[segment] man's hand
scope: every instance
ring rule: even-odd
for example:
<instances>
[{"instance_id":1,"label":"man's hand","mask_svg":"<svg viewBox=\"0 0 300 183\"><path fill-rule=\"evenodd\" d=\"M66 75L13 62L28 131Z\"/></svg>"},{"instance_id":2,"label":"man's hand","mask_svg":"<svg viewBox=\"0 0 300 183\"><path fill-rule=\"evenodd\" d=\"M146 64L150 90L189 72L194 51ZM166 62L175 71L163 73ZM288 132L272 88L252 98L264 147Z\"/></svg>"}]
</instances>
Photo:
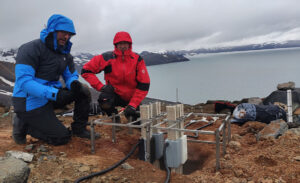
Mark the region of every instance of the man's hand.
<instances>
[{"instance_id":1,"label":"man's hand","mask_svg":"<svg viewBox=\"0 0 300 183\"><path fill-rule=\"evenodd\" d=\"M63 89L59 89L59 90L56 97L56 103L60 106L64 106L68 104L69 104L74 101L74 96L73 92L72 92L68 90Z\"/></svg>"},{"instance_id":2,"label":"man's hand","mask_svg":"<svg viewBox=\"0 0 300 183\"><path fill-rule=\"evenodd\" d=\"M136 109L132 106L129 105L125 108L124 113L124 114L127 119L131 116L135 122L136 118Z\"/></svg>"},{"instance_id":3,"label":"man's hand","mask_svg":"<svg viewBox=\"0 0 300 183\"><path fill-rule=\"evenodd\" d=\"M72 82L71 85L71 90L74 94L77 99L79 98L83 98L88 97L86 98L91 98L91 95L89 90L88 87L84 86L83 84L76 80Z\"/></svg>"}]
</instances>

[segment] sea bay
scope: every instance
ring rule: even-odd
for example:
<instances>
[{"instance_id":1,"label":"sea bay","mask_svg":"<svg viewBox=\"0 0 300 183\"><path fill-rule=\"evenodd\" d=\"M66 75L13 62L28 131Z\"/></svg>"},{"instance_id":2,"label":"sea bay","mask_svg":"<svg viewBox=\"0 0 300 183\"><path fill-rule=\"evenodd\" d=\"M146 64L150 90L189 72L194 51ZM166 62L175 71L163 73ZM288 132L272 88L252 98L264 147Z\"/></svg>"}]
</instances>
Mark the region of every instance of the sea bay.
<instances>
[{"instance_id":1,"label":"sea bay","mask_svg":"<svg viewBox=\"0 0 300 183\"><path fill-rule=\"evenodd\" d=\"M201 54L189 57L190 61L185 62L152 66L148 67L149 74L151 79L151 85L148 97L180 102L188 104L194 104L206 102L208 100L241 100L242 98L257 97L265 97L275 90L278 83L294 81L297 88L300 83L300 48L287 48L285 49L278 49L238 52L234 52L207 54Z\"/></svg>"}]
</instances>

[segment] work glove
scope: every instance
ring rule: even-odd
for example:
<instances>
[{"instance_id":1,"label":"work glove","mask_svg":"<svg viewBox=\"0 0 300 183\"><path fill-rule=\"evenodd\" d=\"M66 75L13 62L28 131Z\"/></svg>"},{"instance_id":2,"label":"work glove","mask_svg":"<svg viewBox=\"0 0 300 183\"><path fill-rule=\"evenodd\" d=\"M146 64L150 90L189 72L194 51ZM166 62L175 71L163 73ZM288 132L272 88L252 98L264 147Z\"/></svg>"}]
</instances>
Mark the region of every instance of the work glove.
<instances>
[{"instance_id":1,"label":"work glove","mask_svg":"<svg viewBox=\"0 0 300 183\"><path fill-rule=\"evenodd\" d=\"M64 106L68 104L69 104L74 101L74 96L73 92L70 91L65 89L59 89L59 90L56 97L56 103L60 106Z\"/></svg>"},{"instance_id":2,"label":"work glove","mask_svg":"<svg viewBox=\"0 0 300 183\"><path fill-rule=\"evenodd\" d=\"M114 93L114 87L112 85L108 84L109 85L105 85L101 88L100 92L107 93Z\"/></svg>"},{"instance_id":3,"label":"work glove","mask_svg":"<svg viewBox=\"0 0 300 183\"><path fill-rule=\"evenodd\" d=\"M124 112L125 117L128 119L130 118L128 117L132 117L132 120L135 121L137 119L136 110L133 106L128 105L125 109Z\"/></svg>"},{"instance_id":4,"label":"work glove","mask_svg":"<svg viewBox=\"0 0 300 183\"><path fill-rule=\"evenodd\" d=\"M88 98L90 102L91 98L91 94L87 86L84 86L83 84L76 80L74 80L71 84L71 90L74 94L76 99L84 98Z\"/></svg>"}]
</instances>

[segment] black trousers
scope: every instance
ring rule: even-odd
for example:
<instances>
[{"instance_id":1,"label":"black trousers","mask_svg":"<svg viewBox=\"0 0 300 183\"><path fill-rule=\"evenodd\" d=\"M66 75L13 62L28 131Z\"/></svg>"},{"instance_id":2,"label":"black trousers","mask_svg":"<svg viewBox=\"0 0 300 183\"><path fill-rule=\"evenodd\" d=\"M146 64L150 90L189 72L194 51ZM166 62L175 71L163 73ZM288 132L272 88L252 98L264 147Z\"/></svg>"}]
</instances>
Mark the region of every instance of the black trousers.
<instances>
[{"instance_id":1,"label":"black trousers","mask_svg":"<svg viewBox=\"0 0 300 183\"><path fill-rule=\"evenodd\" d=\"M118 114L116 107L120 106L121 107L126 107L129 103L129 101L127 101L123 100L120 96L113 92L114 93L108 93L100 92L98 100L101 111L102 111L109 116L110 116L113 114L111 113ZM133 117L134 122L138 117L140 117L139 113L136 113L136 116ZM139 111L139 105L136 110Z\"/></svg>"},{"instance_id":2,"label":"black trousers","mask_svg":"<svg viewBox=\"0 0 300 183\"><path fill-rule=\"evenodd\" d=\"M121 106L119 107L124 107L128 105L129 101L127 101L123 100L120 96L113 92L114 93L110 93L100 92L98 100L101 111L102 111L109 116L113 115L111 114L113 113L117 114L118 112L116 108L116 107Z\"/></svg>"},{"instance_id":3,"label":"black trousers","mask_svg":"<svg viewBox=\"0 0 300 183\"><path fill-rule=\"evenodd\" d=\"M49 144L56 145L60 145L68 143L71 137L71 132L59 121L54 112L55 106L58 106L53 102L48 102L47 104L39 108L35 109L31 111L15 113L17 114L17 119L15 119L13 127L14 127L14 133L25 133L30 135L35 138L42 140ZM74 120L71 125L73 133L79 133L85 130L87 124L90 105L90 99L87 98L75 99L75 105L73 119Z\"/></svg>"}]
</instances>

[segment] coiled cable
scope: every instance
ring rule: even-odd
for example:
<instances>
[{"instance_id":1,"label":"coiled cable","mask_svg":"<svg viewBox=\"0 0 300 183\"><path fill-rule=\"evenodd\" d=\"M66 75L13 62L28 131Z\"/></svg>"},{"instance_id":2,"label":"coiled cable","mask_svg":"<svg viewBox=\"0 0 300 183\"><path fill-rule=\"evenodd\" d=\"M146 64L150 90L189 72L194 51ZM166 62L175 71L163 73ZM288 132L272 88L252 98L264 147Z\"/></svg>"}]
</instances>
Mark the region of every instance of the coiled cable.
<instances>
[{"instance_id":1,"label":"coiled cable","mask_svg":"<svg viewBox=\"0 0 300 183\"><path fill-rule=\"evenodd\" d=\"M83 177L81 177L74 181L74 183L78 183L84 180L86 180L92 178L92 177L101 175L106 173L114 169L120 165L128 159L134 152L138 146L142 141L140 139L139 142L135 145L134 146L128 154L121 160L115 164L108 168L91 174Z\"/></svg>"}]
</instances>

